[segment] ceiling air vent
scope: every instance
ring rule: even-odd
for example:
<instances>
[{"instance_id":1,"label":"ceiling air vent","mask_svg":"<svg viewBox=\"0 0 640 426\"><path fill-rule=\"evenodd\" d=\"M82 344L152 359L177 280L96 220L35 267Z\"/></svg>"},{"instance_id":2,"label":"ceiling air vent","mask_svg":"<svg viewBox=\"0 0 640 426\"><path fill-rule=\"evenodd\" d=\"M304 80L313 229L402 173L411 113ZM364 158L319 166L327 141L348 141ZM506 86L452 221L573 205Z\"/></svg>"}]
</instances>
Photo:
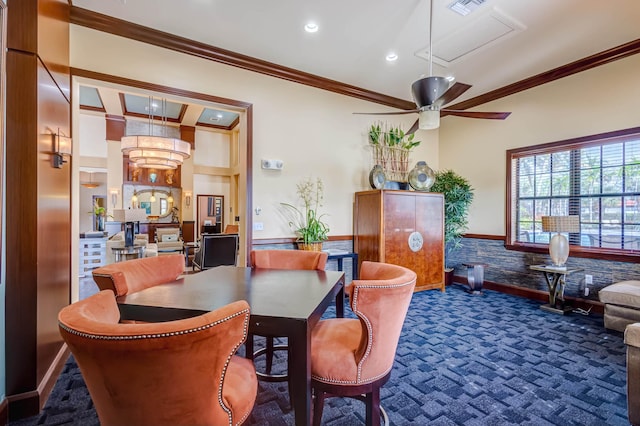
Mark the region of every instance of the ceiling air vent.
<instances>
[{"instance_id":1,"label":"ceiling air vent","mask_svg":"<svg viewBox=\"0 0 640 426\"><path fill-rule=\"evenodd\" d=\"M479 6L483 4L487 0L458 0L448 5L448 8L457 13L463 16L467 15L473 11Z\"/></svg>"}]
</instances>

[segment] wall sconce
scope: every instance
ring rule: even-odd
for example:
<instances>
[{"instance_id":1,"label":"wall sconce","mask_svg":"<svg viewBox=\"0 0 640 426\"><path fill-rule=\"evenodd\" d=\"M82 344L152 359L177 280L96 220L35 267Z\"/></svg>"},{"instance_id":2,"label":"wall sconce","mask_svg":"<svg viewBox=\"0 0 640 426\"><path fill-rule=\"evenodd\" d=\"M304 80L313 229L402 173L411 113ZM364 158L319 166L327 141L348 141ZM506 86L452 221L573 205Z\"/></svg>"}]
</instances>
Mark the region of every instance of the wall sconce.
<instances>
[{"instance_id":1,"label":"wall sconce","mask_svg":"<svg viewBox=\"0 0 640 426\"><path fill-rule=\"evenodd\" d=\"M119 191L117 188L114 188L110 189L111 200L112 208L115 209L117 203Z\"/></svg>"},{"instance_id":2,"label":"wall sconce","mask_svg":"<svg viewBox=\"0 0 640 426\"><path fill-rule=\"evenodd\" d=\"M188 191L185 191L185 203L186 207L190 207L191 203L192 196L192 192Z\"/></svg>"},{"instance_id":3,"label":"wall sconce","mask_svg":"<svg viewBox=\"0 0 640 426\"><path fill-rule=\"evenodd\" d=\"M68 137L61 134L59 128L58 133L53 135L53 168L62 168L63 164L67 162L63 156L71 156L72 150L72 139Z\"/></svg>"}]
</instances>

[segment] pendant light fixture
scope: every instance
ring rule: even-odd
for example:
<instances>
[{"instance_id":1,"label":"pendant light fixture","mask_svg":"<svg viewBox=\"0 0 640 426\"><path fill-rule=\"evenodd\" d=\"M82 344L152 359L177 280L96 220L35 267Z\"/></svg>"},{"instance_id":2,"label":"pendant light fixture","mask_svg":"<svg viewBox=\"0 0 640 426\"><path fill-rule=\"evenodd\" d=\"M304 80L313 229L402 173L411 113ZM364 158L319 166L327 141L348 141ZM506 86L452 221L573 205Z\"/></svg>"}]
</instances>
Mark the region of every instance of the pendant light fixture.
<instances>
[{"instance_id":1,"label":"pendant light fixture","mask_svg":"<svg viewBox=\"0 0 640 426\"><path fill-rule=\"evenodd\" d=\"M190 157L190 153L191 145L187 142L177 138L167 136L166 99L162 99L162 121L161 128L162 136L154 135L153 128L153 110L152 106L153 98L149 96L149 135L140 135L124 136L121 140L121 149L123 153L129 156L129 160L136 164L139 167L146 168L165 169L175 169L182 164L185 159Z\"/></svg>"},{"instance_id":2,"label":"pendant light fixture","mask_svg":"<svg viewBox=\"0 0 640 426\"><path fill-rule=\"evenodd\" d=\"M93 173L95 172L88 172L89 174L89 182L84 182L80 185L86 188L92 189L96 188L100 186L100 184L96 182L93 182Z\"/></svg>"}]
</instances>

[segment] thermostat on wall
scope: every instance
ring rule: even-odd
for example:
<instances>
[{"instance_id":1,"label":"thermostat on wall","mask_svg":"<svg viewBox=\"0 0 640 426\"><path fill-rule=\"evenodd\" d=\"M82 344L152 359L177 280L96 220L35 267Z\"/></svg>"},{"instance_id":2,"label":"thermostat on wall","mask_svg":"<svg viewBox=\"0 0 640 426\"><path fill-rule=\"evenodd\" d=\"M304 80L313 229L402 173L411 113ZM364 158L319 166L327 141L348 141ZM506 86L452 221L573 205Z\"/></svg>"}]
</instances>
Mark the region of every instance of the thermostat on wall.
<instances>
[{"instance_id":1,"label":"thermostat on wall","mask_svg":"<svg viewBox=\"0 0 640 426\"><path fill-rule=\"evenodd\" d=\"M282 170L284 165L282 160L267 160L263 159L261 162L261 166L263 169L274 170Z\"/></svg>"}]
</instances>

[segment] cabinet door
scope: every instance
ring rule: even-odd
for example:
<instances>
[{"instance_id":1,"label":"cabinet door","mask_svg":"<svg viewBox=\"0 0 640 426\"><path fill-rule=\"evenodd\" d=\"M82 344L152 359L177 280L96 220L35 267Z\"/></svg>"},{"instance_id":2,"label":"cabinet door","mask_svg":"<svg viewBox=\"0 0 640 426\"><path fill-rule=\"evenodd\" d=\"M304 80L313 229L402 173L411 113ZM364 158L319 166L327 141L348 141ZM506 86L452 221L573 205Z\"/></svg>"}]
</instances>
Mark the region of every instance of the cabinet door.
<instances>
[{"instance_id":1,"label":"cabinet door","mask_svg":"<svg viewBox=\"0 0 640 426\"><path fill-rule=\"evenodd\" d=\"M410 249L408 245L409 235L415 231L415 197L409 193L386 193L384 201L384 257L383 262L400 265L415 270L417 263L416 257Z\"/></svg>"},{"instance_id":2,"label":"cabinet door","mask_svg":"<svg viewBox=\"0 0 640 426\"><path fill-rule=\"evenodd\" d=\"M428 196L422 196L416 197L416 207L415 211L416 221L416 230L422 234L424 242L423 246L420 252L420 256L423 260L416 271L422 278L422 282L417 285L425 285L434 288L444 286L444 244L443 213L443 199L441 195L437 194L433 194Z\"/></svg>"}]
</instances>

